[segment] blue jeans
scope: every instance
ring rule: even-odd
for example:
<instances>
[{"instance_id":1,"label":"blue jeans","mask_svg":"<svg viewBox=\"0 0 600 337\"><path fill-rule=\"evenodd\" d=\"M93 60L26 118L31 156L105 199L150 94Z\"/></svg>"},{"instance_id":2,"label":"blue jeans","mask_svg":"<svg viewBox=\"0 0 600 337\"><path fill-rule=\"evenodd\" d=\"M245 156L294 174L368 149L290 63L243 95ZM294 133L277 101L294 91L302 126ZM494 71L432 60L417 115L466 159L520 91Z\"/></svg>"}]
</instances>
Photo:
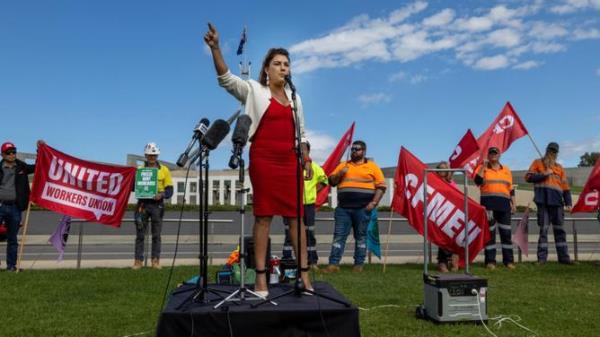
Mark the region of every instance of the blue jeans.
<instances>
[{"instance_id":1,"label":"blue jeans","mask_svg":"<svg viewBox=\"0 0 600 337\"><path fill-rule=\"evenodd\" d=\"M339 265L343 255L346 241L351 229L353 229L353 233L355 241L354 264L359 265L364 264L366 253L366 237L368 224L370 220L371 212L363 208L347 208L337 207L335 210L335 223L334 236L329 260L329 264L334 265Z\"/></svg>"},{"instance_id":2,"label":"blue jeans","mask_svg":"<svg viewBox=\"0 0 600 337\"><path fill-rule=\"evenodd\" d=\"M0 208L0 222L4 221L7 227L7 242L6 259L7 269L12 269L16 267L17 259L18 243L17 236L21 219L21 212L16 205L7 205L3 204Z\"/></svg>"}]
</instances>

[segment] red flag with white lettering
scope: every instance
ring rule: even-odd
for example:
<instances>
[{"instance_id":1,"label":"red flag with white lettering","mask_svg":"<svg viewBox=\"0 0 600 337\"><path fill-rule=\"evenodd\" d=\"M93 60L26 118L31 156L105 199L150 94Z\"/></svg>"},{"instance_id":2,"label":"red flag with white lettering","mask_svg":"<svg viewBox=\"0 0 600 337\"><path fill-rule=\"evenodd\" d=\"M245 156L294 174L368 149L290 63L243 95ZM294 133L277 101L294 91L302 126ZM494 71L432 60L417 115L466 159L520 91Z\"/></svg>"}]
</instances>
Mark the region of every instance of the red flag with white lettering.
<instances>
[{"instance_id":1,"label":"red flag with white lettering","mask_svg":"<svg viewBox=\"0 0 600 337\"><path fill-rule=\"evenodd\" d=\"M482 157L487 154L489 147L497 147L501 153L507 151L512 143L516 140L528 134L527 130L511 104L508 101L500 113L489 127L477 140L481 152L473 154L473 155L461 163L456 163L460 167L464 167L468 172L473 173L473 170L477 167L480 162Z\"/></svg>"},{"instance_id":2,"label":"red flag with white lettering","mask_svg":"<svg viewBox=\"0 0 600 337\"><path fill-rule=\"evenodd\" d=\"M475 154L479 151L479 146L476 139L469 128L466 133L462 138L455 149L453 153L449 159L449 164L450 168L456 168L461 167L461 164L465 162L468 158Z\"/></svg>"},{"instance_id":3,"label":"red flag with white lettering","mask_svg":"<svg viewBox=\"0 0 600 337\"><path fill-rule=\"evenodd\" d=\"M582 212L593 212L597 211L600 207L600 157L596 162L594 167L590 173L582 192L579 196L578 200L574 207L572 208L571 213Z\"/></svg>"},{"instance_id":4,"label":"red flag with white lettering","mask_svg":"<svg viewBox=\"0 0 600 337\"><path fill-rule=\"evenodd\" d=\"M352 142L355 123L354 121L351 126L344 134L341 138L337 145L322 166L323 170L328 177L334 170L341 161L343 155ZM329 196L330 186L328 185L318 192L316 203L317 208L324 204L327 200L328 194Z\"/></svg>"},{"instance_id":5,"label":"red flag with white lettering","mask_svg":"<svg viewBox=\"0 0 600 337\"><path fill-rule=\"evenodd\" d=\"M427 188L428 240L440 247L460 256L460 265L464 265L464 237L468 237L469 249L469 260L472 261L490 239L490 234L485 209L469 197L468 202L468 221L465 227L464 202L465 195L433 173L429 173L427 177ZM427 166L403 147L400 152L394 180L395 188L391 207L394 211L407 218L410 225L422 235L424 227L423 187L424 170Z\"/></svg>"},{"instance_id":6,"label":"red flag with white lettering","mask_svg":"<svg viewBox=\"0 0 600 337\"><path fill-rule=\"evenodd\" d=\"M79 159L61 152L45 144L41 144L38 148L35 172L30 201L44 208L63 214L120 228L121 221L125 211L135 176L136 168L123 166L100 164Z\"/></svg>"}]
</instances>

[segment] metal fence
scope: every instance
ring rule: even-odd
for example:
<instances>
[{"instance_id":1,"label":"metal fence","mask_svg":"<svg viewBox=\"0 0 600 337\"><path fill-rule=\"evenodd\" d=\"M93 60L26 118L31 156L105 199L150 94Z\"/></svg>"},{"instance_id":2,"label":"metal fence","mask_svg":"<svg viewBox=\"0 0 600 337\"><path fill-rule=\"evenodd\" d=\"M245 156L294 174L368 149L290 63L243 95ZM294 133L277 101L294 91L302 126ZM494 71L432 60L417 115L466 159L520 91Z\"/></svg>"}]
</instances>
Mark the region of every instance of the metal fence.
<instances>
[{"instance_id":1,"label":"metal fence","mask_svg":"<svg viewBox=\"0 0 600 337\"><path fill-rule=\"evenodd\" d=\"M572 237L574 260L578 262L579 256L578 228L577 223L585 221L588 222L595 222L598 220L594 217L586 218L577 218L567 217L564 219L565 225L570 221L572 232L570 235ZM75 219L74 218L73 223L79 223L77 250L77 269L81 268L81 264L83 252L83 240L85 235L82 224L86 221ZM162 223L179 223L180 220L183 223L198 223L199 219L164 219ZM209 219L209 225L220 223L233 223L233 219ZM407 223L408 222L406 218L391 218L392 223ZM329 217L324 218L316 218L315 221L326 222L333 222L335 218ZM389 217L381 217L377 220L381 223L389 223L390 219ZM147 251L149 251L150 239L150 231L148 231L146 241ZM519 248L517 252L519 262L522 262L522 253ZM123 223L133 223L135 219L123 219ZM432 250L428 248L429 261L432 261ZM512 222L516 223L522 219L520 218L511 218ZM529 220L535 223L538 219L535 217L530 217ZM145 265L147 265L147 254L145 254ZM212 225L210 232L212 235ZM387 233L379 232L383 235ZM238 234L230 234L234 236ZM569 234L566 238L569 239Z\"/></svg>"}]
</instances>

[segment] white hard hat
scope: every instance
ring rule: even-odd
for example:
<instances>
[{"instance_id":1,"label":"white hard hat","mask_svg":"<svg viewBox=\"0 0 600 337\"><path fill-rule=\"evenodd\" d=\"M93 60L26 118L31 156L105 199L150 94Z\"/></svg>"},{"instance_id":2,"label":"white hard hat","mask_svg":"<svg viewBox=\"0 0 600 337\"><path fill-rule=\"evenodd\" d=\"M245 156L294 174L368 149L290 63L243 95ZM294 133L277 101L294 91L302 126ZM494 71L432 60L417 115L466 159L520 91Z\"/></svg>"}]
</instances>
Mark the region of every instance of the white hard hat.
<instances>
[{"instance_id":1,"label":"white hard hat","mask_svg":"<svg viewBox=\"0 0 600 337\"><path fill-rule=\"evenodd\" d=\"M145 146L144 153L146 155L158 155L160 154L160 150L158 146L154 142L150 142Z\"/></svg>"}]
</instances>

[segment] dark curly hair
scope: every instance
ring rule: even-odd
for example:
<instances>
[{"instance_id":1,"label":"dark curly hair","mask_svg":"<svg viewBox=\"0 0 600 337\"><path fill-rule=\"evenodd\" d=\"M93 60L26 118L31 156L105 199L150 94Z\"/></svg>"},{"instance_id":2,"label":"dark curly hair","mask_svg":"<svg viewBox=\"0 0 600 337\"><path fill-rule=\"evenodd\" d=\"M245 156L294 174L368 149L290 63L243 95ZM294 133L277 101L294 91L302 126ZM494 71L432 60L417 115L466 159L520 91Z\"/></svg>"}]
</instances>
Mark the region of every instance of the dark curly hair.
<instances>
[{"instance_id":1,"label":"dark curly hair","mask_svg":"<svg viewBox=\"0 0 600 337\"><path fill-rule=\"evenodd\" d=\"M281 55L285 56L290 62L290 58L289 53L286 49L282 48L272 48L270 49L269 49L263 61L259 77L259 82L264 86L268 85L267 84L267 76L265 72L265 70L269 65L272 59L277 55Z\"/></svg>"}]
</instances>

